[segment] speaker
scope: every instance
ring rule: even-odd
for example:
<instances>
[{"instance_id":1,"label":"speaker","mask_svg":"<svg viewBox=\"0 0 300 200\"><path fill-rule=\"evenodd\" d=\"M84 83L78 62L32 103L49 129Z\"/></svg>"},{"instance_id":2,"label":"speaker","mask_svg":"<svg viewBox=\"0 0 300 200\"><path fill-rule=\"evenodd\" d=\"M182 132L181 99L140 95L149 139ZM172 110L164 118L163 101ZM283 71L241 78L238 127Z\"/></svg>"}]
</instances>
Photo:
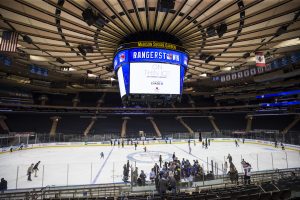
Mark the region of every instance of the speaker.
<instances>
[{"instance_id":1,"label":"speaker","mask_svg":"<svg viewBox=\"0 0 300 200\"><path fill-rule=\"evenodd\" d=\"M216 35L216 30L214 26L212 25L208 27L206 31L208 37L211 37Z\"/></svg>"},{"instance_id":2,"label":"speaker","mask_svg":"<svg viewBox=\"0 0 300 200\"><path fill-rule=\"evenodd\" d=\"M95 16L92 9L90 8L85 9L82 13L82 16L85 22L90 26L94 24L95 22Z\"/></svg>"},{"instance_id":3,"label":"speaker","mask_svg":"<svg viewBox=\"0 0 300 200\"><path fill-rule=\"evenodd\" d=\"M216 30L219 37L220 38L226 33L227 29L227 24L223 23L221 24L217 27L217 30Z\"/></svg>"},{"instance_id":4,"label":"speaker","mask_svg":"<svg viewBox=\"0 0 300 200\"><path fill-rule=\"evenodd\" d=\"M23 41L24 41L29 44L32 44L33 42L31 38L29 36L25 35L23 37Z\"/></svg>"},{"instance_id":5,"label":"speaker","mask_svg":"<svg viewBox=\"0 0 300 200\"><path fill-rule=\"evenodd\" d=\"M175 0L159 0L159 3L158 10L162 12L167 12L171 10L172 9L174 9L175 4Z\"/></svg>"},{"instance_id":6,"label":"speaker","mask_svg":"<svg viewBox=\"0 0 300 200\"><path fill-rule=\"evenodd\" d=\"M245 59L249 57L250 57L250 53L248 52L244 54L243 57Z\"/></svg>"}]
</instances>

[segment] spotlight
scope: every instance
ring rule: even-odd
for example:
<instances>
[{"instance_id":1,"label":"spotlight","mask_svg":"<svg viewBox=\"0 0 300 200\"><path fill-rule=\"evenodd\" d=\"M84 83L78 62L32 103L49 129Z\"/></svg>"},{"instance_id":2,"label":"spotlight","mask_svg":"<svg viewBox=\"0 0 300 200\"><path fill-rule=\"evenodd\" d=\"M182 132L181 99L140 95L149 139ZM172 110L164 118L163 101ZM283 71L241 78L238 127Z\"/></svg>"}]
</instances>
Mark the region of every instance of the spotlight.
<instances>
[{"instance_id":1,"label":"spotlight","mask_svg":"<svg viewBox=\"0 0 300 200\"><path fill-rule=\"evenodd\" d=\"M244 54L243 57L245 59L249 57L250 57L250 53L248 52Z\"/></svg>"},{"instance_id":2,"label":"spotlight","mask_svg":"<svg viewBox=\"0 0 300 200\"><path fill-rule=\"evenodd\" d=\"M278 29L274 35L276 37L277 37L283 34L287 31L287 24L286 26L282 26Z\"/></svg>"},{"instance_id":3,"label":"spotlight","mask_svg":"<svg viewBox=\"0 0 300 200\"><path fill-rule=\"evenodd\" d=\"M216 31L214 26L212 25L208 27L206 31L208 37L211 37L216 35Z\"/></svg>"},{"instance_id":4,"label":"spotlight","mask_svg":"<svg viewBox=\"0 0 300 200\"><path fill-rule=\"evenodd\" d=\"M32 44L33 42L31 38L29 36L25 35L23 37L23 41L24 41L29 44Z\"/></svg>"},{"instance_id":5,"label":"spotlight","mask_svg":"<svg viewBox=\"0 0 300 200\"><path fill-rule=\"evenodd\" d=\"M227 29L227 25L224 23L223 23L217 27L217 30L216 30L219 37L220 38L226 33Z\"/></svg>"},{"instance_id":6,"label":"spotlight","mask_svg":"<svg viewBox=\"0 0 300 200\"><path fill-rule=\"evenodd\" d=\"M58 57L57 59L56 57L56 61L60 63L60 64L64 64L65 62L62 58Z\"/></svg>"}]
</instances>

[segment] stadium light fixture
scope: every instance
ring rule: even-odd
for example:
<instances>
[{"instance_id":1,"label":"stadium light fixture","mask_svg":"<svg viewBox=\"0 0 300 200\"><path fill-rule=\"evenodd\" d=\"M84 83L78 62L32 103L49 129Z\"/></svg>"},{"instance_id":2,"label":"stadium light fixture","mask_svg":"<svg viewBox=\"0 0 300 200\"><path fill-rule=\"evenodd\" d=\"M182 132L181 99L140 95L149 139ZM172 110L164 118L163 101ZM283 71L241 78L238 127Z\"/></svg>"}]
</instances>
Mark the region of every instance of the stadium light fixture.
<instances>
[{"instance_id":1,"label":"stadium light fixture","mask_svg":"<svg viewBox=\"0 0 300 200\"><path fill-rule=\"evenodd\" d=\"M50 59L46 57L40 56L30 55L30 60L35 61L50 61Z\"/></svg>"},{"instance_id":2,"label":"stadium light fixture","mask_svg":"<svg viewBox=\"0 0 300 200\"><path fill-rule=\"evenodd\" d=\"M202 77L207 77L207 74L205 73L203 73L198 76Z\"/></svg>"}]
</instances>

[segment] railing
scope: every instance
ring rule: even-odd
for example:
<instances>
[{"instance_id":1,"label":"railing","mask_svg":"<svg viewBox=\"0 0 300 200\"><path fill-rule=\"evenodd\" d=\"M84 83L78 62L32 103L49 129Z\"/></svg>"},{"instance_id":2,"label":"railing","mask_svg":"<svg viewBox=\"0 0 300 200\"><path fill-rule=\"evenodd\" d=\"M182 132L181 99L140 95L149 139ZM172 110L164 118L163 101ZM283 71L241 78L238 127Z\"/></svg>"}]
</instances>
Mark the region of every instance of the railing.
<instances>
[{"instance_id":1,"label":"railing","mask_svg":"<svg viewBox=\"0 0 300 200\"><path fill-rule=\"evenodd\" d=\"M48 186L44 188L31 188L24 190L10 190L6 191L0 195L0 199L18 199L26 197L28 199L34 199L57 198L71 198L71 199L83 197L87 198L90 197L109 197L126 196L134 194L137 195L147 195L156 193L154 184L149 183L145 186L138 187L134 186L132 187L128 184L120 183L122 184L111 184L89 185L83 185L64 187L50 187ZM262 183L270 181L275 182L283 178L291 177L292 172L296 177L300 177L300 168L294 168L296 169L273 170L261 172L253 173L251 177L251 182L258 185ZM182 192L191 192L198 191L203 188L208 189L233 186L235 184L232 184L227 176L221 176L216 179L211 181L196 182L192 182L189 184L178 184L177 189ZM238 183L243 185L243 180ZM240 174L241 178L243 176Z\"/></svg>"}]
</instances>

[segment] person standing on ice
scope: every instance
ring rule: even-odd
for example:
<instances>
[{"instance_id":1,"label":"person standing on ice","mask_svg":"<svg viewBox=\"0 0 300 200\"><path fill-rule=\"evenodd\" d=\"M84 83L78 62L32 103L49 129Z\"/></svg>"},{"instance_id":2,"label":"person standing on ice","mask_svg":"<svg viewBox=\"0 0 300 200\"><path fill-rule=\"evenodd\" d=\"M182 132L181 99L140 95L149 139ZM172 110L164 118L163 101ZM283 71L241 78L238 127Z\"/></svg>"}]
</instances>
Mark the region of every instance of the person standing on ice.
<instances>
[{"instance_id":1,"label":"person standing on ice","mask_svg":"<svg viewBox=\"0 0 300 200\"><path fill-rule=\"evenodd\" d=\"M103 158L104 160L104 153L102 151L100 154L100 159Z\"/></svg>"},{"instance_id":2,"label":"person standing on ice","mask_svg":"<svg viewBox=\"0 0 300 200\"><path fill-rule=\"evenodd\" d=\"M37 177L37 171L39 170L38 167L40 163L40 161L39 161L34 165L33 170L35 174L35 177Z\"/></svg>"},{"instance_id":3,"label":"person standing on ice","mask_svg":"<svg viewBox=\"0 0 300 200\"><path fill-rule=\"evenodd\" d=\"M278 145L277 143L277 140L275 140L275 145L274 143L275 147L276 149Z\"/></svg>"},{"instance_id":4,"label":"person standing on ice","mask_svg":"<svg viewBox=\"0 0 300 200\"><path fill-rule=\"evenodd\" d=\"M162 161L162 157L163 156L159 155L159 159L160 167L161 168Z\"/></svg>"},{"instance_id":5,"label":"person standing on ice","mask_svg":"<svg viewBox=\"0 0 300 200\"><path fill-rule=\"evenodd\" d=\"M144 150L145 153L147 151L146 146L143 148Z\"/></svg>"},{"instance_id":6,"label":"person standing on ice","mask_svg":"<svg viewBox=\"0 0 300 200\"><path fill-rule=\"evenodd\" d=\"M135 151L137 147L137 143L135 143L134 145L135 147Z\"/></svg>"},{"instance_id":7,"label":"person standing on ice","mask_svg":"<svg viewBox=\"0 0 300 200\"><path fill-rule=\"evenodd\" d=\"M31 175L33 171L34 164L32 163L28 169L27 172L28 179L26 180L31 181L33 181L31 179Z\"/></svg>"},{"instance_id":8,"label":"person standing on ice","mask_svg":"<svg viewBox=\"0 0 300 200\"><path fill-rule=\"evenodd\" d=\"M238 141L235 139L235 143L236 147L239 147Z\"/></svg>"}]
</instances>

